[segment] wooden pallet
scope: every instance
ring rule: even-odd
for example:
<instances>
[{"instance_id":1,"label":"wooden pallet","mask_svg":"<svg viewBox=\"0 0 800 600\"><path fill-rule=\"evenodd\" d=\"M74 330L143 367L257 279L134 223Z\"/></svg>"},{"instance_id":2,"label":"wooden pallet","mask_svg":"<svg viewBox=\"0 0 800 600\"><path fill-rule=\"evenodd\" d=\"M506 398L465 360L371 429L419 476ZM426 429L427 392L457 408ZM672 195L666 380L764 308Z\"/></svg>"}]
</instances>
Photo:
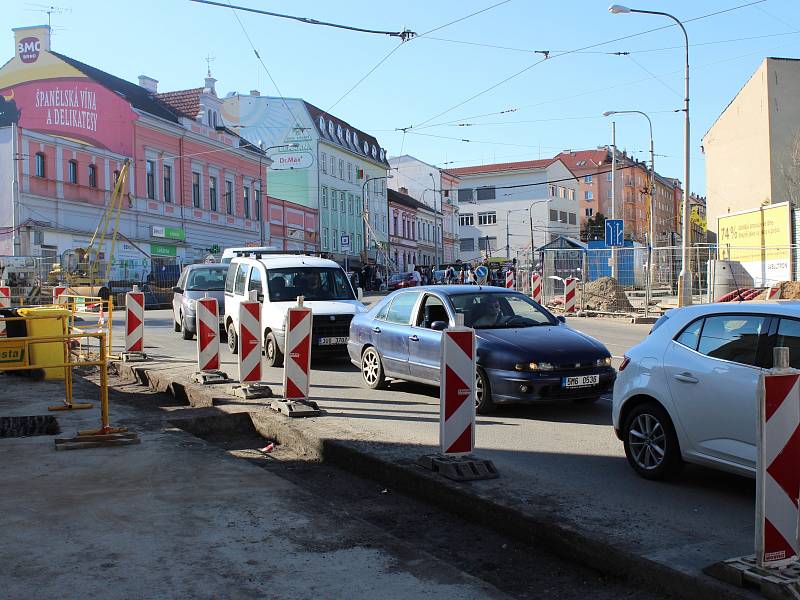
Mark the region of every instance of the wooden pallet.
<instances>
[{"instance_id":1,"label":"wooden pallet","mask_svg":"<svg viewBox=\"0 0 800 600\"><path fill-rule=\"evenodd\" d=\"M749 587L758 588L763 596L770 600L800 600L800 560L781 568L765 568L758 566L754 555L742 557L729 559L712 565L703 570L706 574L731 584L744 588Z\"/></svg>"},{"instance_id":2,"label":"wooden pallet","mask_svg":"<svg viewBox=\"0 0 800 600\"><path fill-rule=\"evenodd\" d=\"M139 444L141 441L136 433L128 432L116 433L93 435L81 435L71 438L59 438L55 439L55 450L70 450L103 447L121 446L126 445Z\"/></svg>"}]
</instances>

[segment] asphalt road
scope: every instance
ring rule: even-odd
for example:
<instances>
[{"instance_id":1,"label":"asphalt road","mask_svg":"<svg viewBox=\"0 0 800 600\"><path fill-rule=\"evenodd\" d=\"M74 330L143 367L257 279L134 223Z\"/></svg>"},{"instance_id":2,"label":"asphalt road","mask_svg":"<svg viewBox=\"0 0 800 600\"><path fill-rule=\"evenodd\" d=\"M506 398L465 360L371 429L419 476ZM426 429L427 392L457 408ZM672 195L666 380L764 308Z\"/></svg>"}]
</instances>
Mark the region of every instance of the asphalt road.
<instances>
[{"instance_id":1,"label":"asphalt road","mask_svg":"<svg viewBox=\"0 0 800 600\"><path fill-rule=\"evenodd\" d=\"M477 449L480 456L493 460L510 485L524 495L527 490L546 491L568 518L639 549L643 554L695 573L708 563L753 552L754 483L750 480L689 465L676 482L651 483L636 476L625 460L622 444L612 430L610 401L603 400L593 405L578 405L567 402L521 407L503 407L494 414L478 418ZM341 421L362 439L391 443L431 445L438 443L438 389L410 383L394 383L386 390L370 391L361 384L360 373L345 360L312 365L312 396L326 412L326 419ZM173 330L170 310L146 312L145 350L155 358L186 364L195 360L196 342L183 341ZM621 357L626 350L646 336L651 326L611 320L571 318L568 324L605 342L614 357ZM223 345L222 356L223 368L236 378L235 359ZM266 367L264 379L279 389L283 371ZM121 343L121 328L115 325L115 346Z\"/></svg>"}]
</instances>

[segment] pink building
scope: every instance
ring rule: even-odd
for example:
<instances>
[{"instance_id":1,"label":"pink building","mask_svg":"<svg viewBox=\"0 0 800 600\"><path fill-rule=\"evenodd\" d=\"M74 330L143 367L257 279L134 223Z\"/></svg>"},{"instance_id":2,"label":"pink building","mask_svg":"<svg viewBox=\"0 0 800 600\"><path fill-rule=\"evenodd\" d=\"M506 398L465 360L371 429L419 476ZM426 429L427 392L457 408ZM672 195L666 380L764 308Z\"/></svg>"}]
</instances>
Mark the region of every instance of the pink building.
<instances>
[{"instance_id":1,"label":"pink building","mask_svg":"<svg viewBox=\"0 0 800 600\"><path fill-rule=\"evenodd\" d=\"M111 195L116 177L127 159L132 163L119 228L120 234L114 259L118 267L112 277L132 278L145 275L152 265L194 262L218 247L271 244L272 232L277 231L276 244L304 249L315 248L316 210L265 201L268 159L263 152L226 127L220 115L222 103L215 89L216 80L208 74L201 88L158 94L156 79L140 75L138 86L50 49L49 26L15 29L15 55L0 70L0 93L3 110L0 119L0 146L10 146L0 156L12 157L12 147L22 160L0 165L0 172L17 173L0 181L0 196L14 201L0 207L0 255L40 256L54 262L67 250L86 246Z\"/></svg>"}]
</instances>

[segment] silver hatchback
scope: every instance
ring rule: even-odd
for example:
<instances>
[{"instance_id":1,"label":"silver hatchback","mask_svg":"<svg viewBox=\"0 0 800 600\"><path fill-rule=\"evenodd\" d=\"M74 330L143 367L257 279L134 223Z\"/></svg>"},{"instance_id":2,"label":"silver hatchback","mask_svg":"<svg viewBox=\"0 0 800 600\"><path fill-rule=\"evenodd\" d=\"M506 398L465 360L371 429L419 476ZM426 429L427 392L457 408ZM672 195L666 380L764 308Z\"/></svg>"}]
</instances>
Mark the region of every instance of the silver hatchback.
<instances>
[{"instance_id":1,"label":"silver hatchback","mask_svg":"<svg viewBox=\"0 0 800 600\"><path fill-rule=\"evenodd\" d=\"M177 284L173 289L174 294L172 304L173 310L174 330L182 334L183 339L189 340L193 338L196 333L196 300L207 296L217 299L219 310L220 323L223 323L224 303L224 287L228 266L224 264L194 264L184 268Z\"/></svg>"}]
</instances>

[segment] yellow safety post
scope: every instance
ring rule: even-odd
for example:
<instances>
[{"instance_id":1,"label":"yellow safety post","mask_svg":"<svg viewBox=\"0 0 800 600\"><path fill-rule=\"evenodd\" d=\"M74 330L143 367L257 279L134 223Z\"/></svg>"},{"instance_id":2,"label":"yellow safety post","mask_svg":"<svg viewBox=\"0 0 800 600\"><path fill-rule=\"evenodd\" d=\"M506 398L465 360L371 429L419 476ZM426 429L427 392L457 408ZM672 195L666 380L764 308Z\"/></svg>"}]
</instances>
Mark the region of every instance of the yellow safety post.
<instances>
[{"instance_id":1,"label":"yellow safety post","mask_svg":"<svg viewBox=\"0 0 800 600\"><path fill-rule=\"evenodd\" d=\"M108 379L108 358L105 343L105 333L100 333L100 359L99 363L100 373L100 391L101 413L101 428L94 430L84 430L78 432L78 437L91 436L102 436L127 432L127 428L121 427L116 428L110 427L109 418Z\"/></svg>"}]
</instances>

